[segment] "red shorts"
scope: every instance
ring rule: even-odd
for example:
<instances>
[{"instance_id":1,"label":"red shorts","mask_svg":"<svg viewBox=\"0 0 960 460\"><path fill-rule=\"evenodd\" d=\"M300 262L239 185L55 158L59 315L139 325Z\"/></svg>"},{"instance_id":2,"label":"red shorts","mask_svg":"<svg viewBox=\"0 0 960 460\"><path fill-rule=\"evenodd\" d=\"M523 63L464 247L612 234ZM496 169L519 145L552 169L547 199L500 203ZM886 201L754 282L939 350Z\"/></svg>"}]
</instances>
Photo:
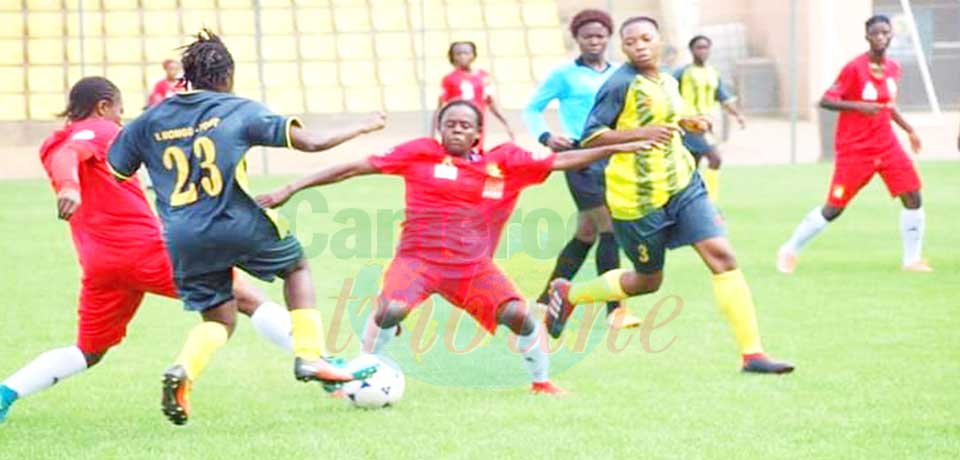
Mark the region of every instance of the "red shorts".
<instances>
[{"instance_id":1,"label":"red shorts","mask_svg":"<svg viewBox=\"0 0 960 460\"><path fill-rule=\"evenodd\" d=\"M876 155L867 155L859 153L842 154L838 153L827 199L827 203L831 206L843 209L856 195L860 189L869 183L875 173L879 174L884 182L891 196L895 197L905 193L918 191L921 187L921 182L913 161L908 156L906 152L899 148L887 153Z\"/></svg>"},{"instance_id":2,"label":"red shorts","mask_svg":"<svg viewBox=\"0 0 960 460\"><path fill-rule=\"evenodd\" d=\"M510 301L523 299L507 276L491 261L482 262L463 268L442 267L409 257L399 257L394 259L384 276L383 287L380 295L381 301L396 301L404 303L411 310L432 294L439 294L457 307L467 312L485 329L492 335L497 326L497 310L503 304Z\"/></svg>"},{"instance_id":3,"label":"red shorts","mask_svg":"<svg viewBox=\"0 0 960 460\"><path fill-rule=\"evenodd\" d=\"M157 241L149 247L121 254L115 249L90 251L98 256L86 259L83 269L82 287L79 300L77 345L84 353L102 353L121 342L125 336L127 325L132 320L146 292L172 298L178 298L173 278L172 267L168 253L162 241Z\"/></svg>"}]
</instances>

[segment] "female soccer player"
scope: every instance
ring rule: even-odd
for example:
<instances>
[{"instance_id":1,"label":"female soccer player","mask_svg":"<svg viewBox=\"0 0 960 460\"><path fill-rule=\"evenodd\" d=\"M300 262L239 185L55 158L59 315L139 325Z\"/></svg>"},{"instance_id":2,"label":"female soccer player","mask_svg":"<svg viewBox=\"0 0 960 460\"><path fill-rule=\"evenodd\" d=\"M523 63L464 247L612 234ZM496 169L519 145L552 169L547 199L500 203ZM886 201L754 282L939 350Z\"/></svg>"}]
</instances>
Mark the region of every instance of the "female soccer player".
<instances>
[{"instance_id":1,"label":"female soccer player","mask_svg":"<svg viewBox=\"0 0 960 460\"><path fill-rule=\"evenodd\" d=\"M493 85L487 72L481 69L473 69L472 66L477 57L476 43L469 41L459 41L451 43L448 52L448 59L454 70L445 76L442 81L442 92L438 100L437 111L434 115L433 124L433 132L437 132L438 114L440 109L446 104L455 100L463 100L470 101L484 113L488 107L491 112L503 125L510 139L514 139L514 134L508 122L501 112L494 95ZM484 132L481 132L477 147L478 151L483 151Z\"/></svg>"},{"instance_id":2,"label":"female soccer player","mask_svg":"<svg viewBox=\"0 0 960 460\"><path fill-rule=\"evenodd\" d=\"M455 101L443 107L439 113L442 144L431 138L422 138L399 145L380 156L372 156L326 169L257 199L262 206L271 207L282 205L294 194L306 188L339 182L358 175L389 174L403 176L406 186L405 221L397 253L385 275L377 310L368 322L363 338L363 351L380 354L408 313L431 294L437 293L473 316L491 335L500 323L518 335L518 346L533 380L532 391L536 393L563 393L548 380L548 357L539 342L538 323L528 311L521 295L492 259L504 226L524 188L543 182L553 170L578 169L614 152L649 149L649 142L640 142L582 150L571 150L561 154L528 152L511 143L503 144L480 156L473 151L482 130L483 115L470 101Z\"/></svg>"},{"instance_id":3,"label":"female soccer player","mask_svg":"<svg viewBox=\"0 0 960 460\"><path fill-rule=\"evenodd\" d=\"M121 184L112 177L106 164L107 148L119 132L123 105L120 92L113 83L102 77L90 77L79 80L70 90L68 108L60 115L67 118L67 123L47 138L40 150L40 157L56 193L58 217L69 222L83 277L79 301L77 340L74 346L47 351L0 384L0 423L15 400L47 388L98 363L109 349L120 343L145 294L149 293L172 298L177 297L170 260L161 232L160 223L150 208L137 179ZM289 335L290 324L289 314L251 286L238 282L234 288L240 310L251 317L255 328L263 335L281 347L292 351Z\"/></svg>"},{"instance_id":4,"label":"female soccer player","mask_svg":"<svg viewBox=\"0 0 960 460\"><path fill-rule=\"evenodd\" d=\"M188 391L217 349L224 345L234 328L237 306L231 292L234 266L268 282L282 277L286 302L291 316L294 356L294 375L299 381L316 380L331 384L368 376L375 369L367 368L351 373L326 360L310 271L300 245L276 213L263 211L246 191L246 152L255 145L293 148L313 152L328 149L357 136L383 128L385 119L380 113L370 121L338 133L323 135L303 130L298 119L275 115L259 103L230 94L234 79L234 60L220 38L206 29L183 52L181 59L189 92L177 94L137 118L123 130L110 149L107 160L117 178L128 178L144 163L157 191L157 206L172 259L176 285L187 310L200 312L203 322L192 329L177 360L164 374L162 407L166 416L176 425L188 422Z\"/></svg>"},{"instance_id":5,"label":"female soccer player","mask_svg":"<svg viewBox=\"0 0 960 460\"><path fill-rule=\"evenodd\" d=\"M605 170L607 202L612 215L615 234L634 266L633 270L624 269L612 270L591 281L573 284L562 278L551 282L551 297L546 322L552 336L559 337L576 303L618 300L654 292L661 286L666 249L691 245L712 272L715 295L733 330L741 352L743 372L783 373L793 371L792 365L771 360L764 353L759 336L752 296L721 226L722 220L708 197L691 155L683 146L678 127L691 132L705 132L710 124L702 117L686 117L684 103L678 91L678 82L671 76L658 70L662 42L658 22L648 17L634 17L624 22L620 30L623 51L629 59L599 90L596 103L587 120L582 145L599 146L638 140L651 140L658 144L652 151L639 153L627 152L613 156Z\"/></svg>"},{"instance_id":6,"label":"female soccer player","mask_svg":"<svg viewBox=\"0 0 960 460\"><path fill-rule=\"evenodd\" d=\"M899 197L904 207L900 218L903 245L902 268L907 271L928 272L933 270L922 258L922 243L926 217L921 206L921 182L915 166L898 141L891 125L891 120L908 133L912 150L919 154L922 145L919 137L895 106L901 69L898 63L891 59L886 58L885 54L893 36L890 20L886 16L876 15L866 21L866 39L870 47L869 51L851 61L844 67L833 86L825 93L820 103L821 108L840 112L835 140L836 159L833 176L825 205L811 210L798 226L789 240L779 249L776 268L783 273L794 273L801 248L823 230L840 215L859 190L869 182L875 174L879 174L892 197Z\"/></svg>"},{"instance_id":7,"label":"female soccer player","mask_svg":"<svg viewBox=\"0 0 960 460\"><path fill-rule=\"evenodd\" d=\"M576 14L571 21L570 30L581 51L577 59L554 70L539 87L523 112L523 117L531 133L544 145L557 152L572 149L578 146L586 119L593 105L597 91L616 69L605 57L608 42L613 30L613 21L605 11L587 9ZM605 203L602 171L605 162L600 161L580 170L565 171L566 181L578 211L578 227L575 235L564 247L559 255L554 269L537 301L544 305L548 303L549 281L558 278L572 279L583 264L591 247L599 240L596 252L596 269L598 274L619 268L619 251L613 231L609 212ZM606 307L609 327L620 328L637 327L642 322L618 302L609 302ZM552 100L558 100L563 130L559 133L552 133L542 113Z\"/></svg>"}]
</instances>

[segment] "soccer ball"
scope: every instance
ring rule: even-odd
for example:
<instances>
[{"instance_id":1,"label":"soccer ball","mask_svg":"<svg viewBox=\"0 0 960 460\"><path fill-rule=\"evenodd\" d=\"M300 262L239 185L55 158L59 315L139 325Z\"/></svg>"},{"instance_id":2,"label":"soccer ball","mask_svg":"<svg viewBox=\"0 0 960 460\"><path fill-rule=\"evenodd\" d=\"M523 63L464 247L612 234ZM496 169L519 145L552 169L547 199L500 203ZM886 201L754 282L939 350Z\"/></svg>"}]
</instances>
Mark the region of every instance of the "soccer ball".
<instances>
[{"instance_id":1,"label":"soccer ball","mask_svg":"<svg viewBox=\"0 0 960 460\"><path fill-rule=\"evenodd\" d=\"M403 395L405 386L405 378L397 365L371 354L363 354L352 360L348 365L349 369L354 370L373 365L379 366L376 372L369 378L362 380L357 380L346 383L343 387L344 394L353 406L368 409L383 408L399 402Z\"/></svg>"}]
</instances>

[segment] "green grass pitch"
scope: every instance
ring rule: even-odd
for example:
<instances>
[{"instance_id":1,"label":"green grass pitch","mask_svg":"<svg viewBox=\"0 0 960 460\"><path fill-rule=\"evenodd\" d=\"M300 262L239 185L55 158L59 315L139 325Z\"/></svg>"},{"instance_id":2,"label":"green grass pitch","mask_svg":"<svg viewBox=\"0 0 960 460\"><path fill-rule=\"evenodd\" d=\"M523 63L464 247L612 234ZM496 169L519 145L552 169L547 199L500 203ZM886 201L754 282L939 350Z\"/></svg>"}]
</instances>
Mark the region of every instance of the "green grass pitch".
<instances>
[{"instance_id":1,"label":"green grass pitch","mask_svg":"<svg viewBox=\"0 0 960 460\"><path fill-rule=\"evenodd\" d=\"M558 357L553 379L574 393L565 399L528 396L519 359L496 341L461 357L434 351L411 359L407 339L391 343L391 353L406 357L407 393L400 405L383 411L360 411L324 396L319 386L294 382L289 358L258 338L245 318L194 389L192 422L182 429L169 424L159 412L160 374L174 357L195 317L181 311L178 302L149 296L130 328L127 340L92 371L17 403L0 429L0 459L117 459L520 458L676 458L771 459L956 458L960 449L960 319L960 163L922 163L928 224L925 252L937 273L907 274L900 272L899 204L889 199L878 180L862 192L849 211L804 252L797 274L789 278L774 272L774 251L807 211L824 198L830 166L726 167L722 177L722 207L740 261L754 292L767 351L798 364L797 373L785 377L741 376L731 334L713 302L708 273L689 248L669 253L665 282L660 293L629 301L634 312L642 315L667 295L679 295L684 305L677 318L649 334L650 351L635 336L623 352L609 349L601 325L591 331L598 343L588 352ZM54 199L43 181L0 181L0 377L6 376L44 350L72 343L79 272L66 226L55 219ZM402 206L401 182L393 178L366 178L308 195L314 211L287 209L301 235L308 231L329 235L327 245L313 234L312 266L320 304L328 323L345 279L355 277L393 243L380 233L363 234L363 226L389 230L393 222L379 223L375 210L396 210ZM546 185L526 191L519 205L525 215L570 216L574 210L561 176L555 175ZM543 256L507 252L500 260L525 295L535 295L553 263ZM503 241L507 246L537 242L544 252L556 252L569 235L544 217L539 230L515 223ZM255 180L259 190L281 183L281 178ZM268 288L274 299L282 299L278 284ZM580 276L593 275L592 260ZM355 354L355 339L343 355Z\"/></svg>"}]
</instances>

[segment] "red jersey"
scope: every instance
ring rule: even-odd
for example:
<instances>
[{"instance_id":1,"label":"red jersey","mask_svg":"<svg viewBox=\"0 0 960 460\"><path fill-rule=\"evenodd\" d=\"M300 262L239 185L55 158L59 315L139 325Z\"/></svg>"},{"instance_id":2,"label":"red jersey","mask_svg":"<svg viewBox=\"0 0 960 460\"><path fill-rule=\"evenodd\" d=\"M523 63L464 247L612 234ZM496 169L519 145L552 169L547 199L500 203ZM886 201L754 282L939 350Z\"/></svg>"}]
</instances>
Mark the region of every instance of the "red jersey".
<instances>
[{"instance_id":1,"label":"red jersey","mask_svg":"<svg viewBox=\"0 0 960 460\"><path fill-rule=\"evenodd\" d=\"M471 267L480 262L492 259L504 226L511 214L521 191L525 188L543 182L550 174L555 156L552 152L539 156L510 143L503 144L482 155L471 155L470 159L450 156L434 138L423 138L396 146L384 155L370 157L370 163L382 173L403 176L405 183L405 215L397 256L418 258L427 262L458 268Z\"/></svg>"},{"instance_id":2,"label":"red jersey","mask_svg":"<svg viewBox=\"0 0 960 460\"><path fill-rule=\"evenodd\" d=\"M444 104L455 100L467 100L473 102L482 112L486 110L487 100L493 93L493 87L488 73L483 70L478 70L470 72L459 69L456 69L445 76L442 81L443 92L440 98Z\"/></svg>"},{"instance_id":3,"label":"red jersey","mask_svg":"<svg viewBox=\"0 0 960 460\"><path fill-rule=\"evenodd\" d=\"M882 78L875 77L870 69L870 55L865 53L851 61L844 67L833 86L824 94L824 98L834 100L865 102L873 102L893 105L896 100L901 69L898 63L890 59L884 59ZM878 155L902 149L891 125L893 109L885 108L873 116L854 111L844 111L839 114L835 143L835 147L838 155Z\"/></svg>"},{"instance_id":4,"label":"red jersey","mask_svg":"<svg viewBox=\"0 0 960 460\"><path fill-rule=\"evenodd\" d=\"M69 221L74 242L82 265L96 258L108 257L129 258L131 250L145 248L157 241L162 241L161 227L148 203L138 180L134 178L125 182L118 182L107 166L106 159L108 148L121 128L116 123L101 118L91 118L68 123L47 138L40 149L40 158L56 191L65 188L80 188L81 205ZM73 158L71 151L77 154Z\"/></svg>"},{"instance_id":5,"label":"red jersey","mask_svg":"<svg viewBox=\"0 0 960 460\"><path fill-rule=\"evenodd\" d=\"M148 98L147 106L150 107L154 106L168 97L182 90L182 87L178 81L171 82L165 79L157 82Z\"/></svg>"}]
</instances>

